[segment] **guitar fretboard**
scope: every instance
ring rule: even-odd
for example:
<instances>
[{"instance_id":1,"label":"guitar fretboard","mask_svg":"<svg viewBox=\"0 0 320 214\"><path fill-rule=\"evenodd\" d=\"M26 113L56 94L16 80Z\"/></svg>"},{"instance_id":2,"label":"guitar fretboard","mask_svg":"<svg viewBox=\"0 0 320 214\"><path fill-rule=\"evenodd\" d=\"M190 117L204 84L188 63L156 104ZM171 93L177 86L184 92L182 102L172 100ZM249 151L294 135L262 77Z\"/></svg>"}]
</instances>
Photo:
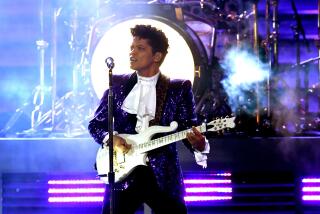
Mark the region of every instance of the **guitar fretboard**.
<instances>
[{"instance_id":1,"label":"guitar fretboard","mask_svg":"<svg viewBox=\"0 0 320 214\"><path fill-rule=\"evenodd\" d=\"M187 133L191 131L191 129L187 129L182 131L165 136L155 139L149 141L145 143L138 144L135 149L138 150L139 153L142 153L147 152L160 147L171 144L171 143L176 142L182 140L186 138ZM206 132L206 124L203 124L200 126L195 127L202 133Z\"/></svg>"}]
</instances>

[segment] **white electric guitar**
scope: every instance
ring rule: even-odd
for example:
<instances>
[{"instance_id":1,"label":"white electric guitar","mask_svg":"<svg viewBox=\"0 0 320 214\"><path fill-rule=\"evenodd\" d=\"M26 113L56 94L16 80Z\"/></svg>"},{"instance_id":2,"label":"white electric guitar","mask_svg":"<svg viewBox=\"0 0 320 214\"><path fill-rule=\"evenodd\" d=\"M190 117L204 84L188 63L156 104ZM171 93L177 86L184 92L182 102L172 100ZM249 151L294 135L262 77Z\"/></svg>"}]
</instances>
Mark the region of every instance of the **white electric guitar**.
<instances>
[{"instance_id":1,"label":"white electric guitar","mask_svg":"<svg viewBox=\"0 0 320 214\"><path fill-rule=\"evenodd\" d=\"M155 134L162 133L171 132L176 130L178 126L177 122L173 121L169 126L152 126L150 127L142 133L132 135L128 134L119 134L119 136L125 139L127 143L132 145L132 146L128 153L125 154L114 151L114 157L113 157L115 177L115 182L121 181L123 179L132 172L135 167L139 165L146 165L146 153L157 148L173 143L186 138L186 134L192 129L189 129L151 140L151 139ZM103 182L108 183L109 161L109 146L104 146L99 148L96 158L96 166L98 175ZM196 127L201 133L209 131L218 131L227 128L233 128L235 125L234 121L235 117L227 117L225 118L217 119L205 124L205 123L200 126ZM209 129L206 128L210 125Z\"/></svg>"}]
</instances>

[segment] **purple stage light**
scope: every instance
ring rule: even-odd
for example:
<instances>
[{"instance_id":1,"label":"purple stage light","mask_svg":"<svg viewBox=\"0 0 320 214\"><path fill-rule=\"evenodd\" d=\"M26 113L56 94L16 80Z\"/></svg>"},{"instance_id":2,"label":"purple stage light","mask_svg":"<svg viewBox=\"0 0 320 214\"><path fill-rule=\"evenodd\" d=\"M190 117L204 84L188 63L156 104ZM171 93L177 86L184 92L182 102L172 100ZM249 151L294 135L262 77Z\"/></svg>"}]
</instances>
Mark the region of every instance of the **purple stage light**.
<instances>
[{"instance_id":1,"label":"purple stage light","mask_svg":"<svg viewBox=\"0 0 320 214\"><path fill-rule=\"evenodd\" d=\"M302 192L320 192L320 187L319 186L315 187L314 186L310 187L304 187L302 188Z\"/></svg>"},{"instance_id":2,"label":"purple stage light","mask_svg":"<svg viewBox=\"0 0 320 214\"><path fill-rule=\"evenodd\" d=\"M320 201L320 195L303 195L302 198L303 201Z\"/></svg>"},{"instance_id":3,"label":"purple stage light","mask_svg":"<svg viewBox=\"0 0 320 214\"><path fill-rule=\"evenodd\" d=\"M185 179L184 182L186 184L231 184L231 180L214 179Z\"/></svg>"},{"instance_id":4,"label":"purple stage light","mask_svg":"<svg viewBox=\"0 0 320 214\"><path fill-rule=\"evenodd\" d=\"M227 201L232 199L232 188L231 186L232 182L230 178L232 173L220 172L222 173L198 174L194 174L194 176L187 177L184 181L186 188L186 194L184 198L188 205L192 204L196 205L197 204L201 204L205 203L208 205L222 202L223 201Z\"/></svg>"},{"instance_id":5,"label":"purple stage light","mask_svg":"<svg viewBox=\"0 0 320 214\"><path fill-rule=\"evenodd\" d=\"M48 183L49 186L48 191L49 196L48 201L51 203L74 203L97 202L102 202L105 189L105 185L101 180L95 179L56 179L54 180L49 180ZM232 199L232 195L231 179L229 179L232 173L225 173L197 174L193 174L185 179L184 182L186 186L186 194L184 198L188 204L196 203L209 202L230 200Z\"/></svg>"},{"instance_id":6,"label":"purple stage light","mask_svg":"<svg viewBox=\"0 0 320 214\"><path fill-rule=\"evenodd\" d=\"M304 178L301 180L302 184L302 190L301 188L302 196L302 201L307 202L305 203L319 204L320 198L320 178Z\"/></svg>"},{"instance_id":7,"label":"purple stage light","mask_svg":"<svg viewBox=\"0 0 320 214\"><path fill-rule=\"evenodd\" d=\"M60 180L49 180L48 183L49 187L48 192L49 195L48 202L53 203L80 203L95 202L100 203L103 201L103 197L105 190L104 184L101 180L95 179L62 179ZM88 196L88 194L96 194L92 195ZM69 187L72 186L72 188Z\"/></svg>"},{"instance_id":8,"label":"purple stage light","mask_svg":"<svg viewBox=\"0 0 320 214\"><path fill-rule=\"evenodd\" d=\"M70 193L104 193L105 191L105 189L103 188L49 188L48 193L52 194L63 193L67 194Z\"/></svg>"},{"instance_id":9,"label":"purple stage light","mask_svg":"<svg viewBox=\"0 0 320 214\"><path fill-rule=\"evenodd\" d=\"M200 202L217 201L221 201L230 200L233 198L230 196L185 196L184 199L186 202Z\"/></svg>"},{"instance_id":10,"label":"purple stage light","mask_svg":"<svg viewBox=\"0 0 320 214\"><path fill-rule=\"evenodd\" d=\"M88 202L102 202L103 200L103 196L81 196L77 197L50 197L48 198L48 202L53 203L71 203Z\"/></svg>"},{"instance_id":11,"label":"purple stage light","mask_svg":"<svg viewBox=\"0 0 320 214\"><path fill-rule=\"evenodd\" d=\"M87 179L83 180L50 180L49 179L48 184L53 185L58 185L56 184L65 185L76 185L81 184L79 185L84 184L102 184L104 183L100 180L96 179Z\"/></svg>"},{"instance_id":12,"label":"purple stage light","mask_svg":"<svg viewBox=\"0 0 320 214\"><path fill-rule=\"evenodd\" d=\"M320 178L303 178L302 181L302 183L320 183Z\"/></svg>"},{"instance_id":13,"label":"purple stage light","mask_svg":"<svg viewBox=\"0 0 320 214\"><path fill-rule=\"evenodd\" d=\"M213 192L228 193L232 193L232 188L230 187L188 187L190 188L186 188L186 192L189 193L204 193Z\"/></svg>"},{"instance_id":14,"label":"purple stage light","mask_svg":"<svg viewBox=\"0 0 320 214\"><path fill-rule=\"evenodd\" d=\"M226 177L230 177L232 174L228 172L225 172L221 173L214 173L210 175L219 176Z\"/></svg>"}]
</instances>

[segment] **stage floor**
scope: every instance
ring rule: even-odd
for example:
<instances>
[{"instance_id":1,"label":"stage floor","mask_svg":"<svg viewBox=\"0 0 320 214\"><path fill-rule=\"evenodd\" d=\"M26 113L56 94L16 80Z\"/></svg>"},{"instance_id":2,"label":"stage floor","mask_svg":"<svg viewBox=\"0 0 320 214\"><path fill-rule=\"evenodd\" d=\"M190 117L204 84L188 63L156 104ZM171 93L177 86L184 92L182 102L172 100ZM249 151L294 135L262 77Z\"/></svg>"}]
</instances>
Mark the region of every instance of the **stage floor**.
<instances>
[{"instance_id":1,"label":"stage floor","mask_svg":"<svg viewBox=\"0 0 320 214\"><path fill-rule=\"evenodd\" d=\"M320 137L285 137L269 138L234 136L210 137L211 152L208 158L208 167L203 169L195 164L192 154L182 144L178 143L180 159L185 178L203 178L218 179L218 176L225 175L230 182L228 187L232 190L225 200L215 200L203 202L190 202L188 205L190 213L198 214L213 213L320 213L320 196L314 201L302 201L303 194L302 189L303 184L302 179L309 178L320 178ZM91 138L0 138L0 161L2 209L2 213L100 213L101 201L90 203L50 203L48 194L49 188L48 181L53 179L82 180L99 180L96 176L94 168L95 157L98 146ZM104 188L104 184L99 188Z\"/></svg>"},{"instance_id":2,"label":"stage floor","mask_svg":"<svg viewBox=\"0 0 320 214\"><path fill-rule=\"evenodd\" d=\"M231 136L222 136L209 138L209 142L212 150L208 156L208 168L203 171L200 167L195 164L192 154L184 147L182 143L177 143L177 145L183 170L191 171L200 170L203 172L214 170L224 170L236 172L257 172L280 171L293 171L301 175L308 175L320 172L320 137L271 137L267 138L259 137ZM92 172L96 154L99 147L92 138L0 138L0 172L7 173L54 172Z\"/></svg>"}]
</instances>

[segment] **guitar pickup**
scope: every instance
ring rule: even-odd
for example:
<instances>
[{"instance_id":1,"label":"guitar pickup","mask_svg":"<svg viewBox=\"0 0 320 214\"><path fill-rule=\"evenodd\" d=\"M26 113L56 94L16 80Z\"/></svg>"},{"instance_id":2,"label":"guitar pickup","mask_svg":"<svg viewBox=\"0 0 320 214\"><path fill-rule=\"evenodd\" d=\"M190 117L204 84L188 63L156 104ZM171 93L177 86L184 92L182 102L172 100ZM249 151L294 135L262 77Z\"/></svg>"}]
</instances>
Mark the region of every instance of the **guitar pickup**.
<instances>
[{"instance_id":1,"label":"guitar pickup","mask_svg":"<svg viewBox=\"0 0 320 214\"><path fill-rule=\"evenodd\" d=\"M116 157L116 161L119 165L120 164L125 162L125 154L120 154L118 155L117 153Z\"/></svg>"}]
</instances>

